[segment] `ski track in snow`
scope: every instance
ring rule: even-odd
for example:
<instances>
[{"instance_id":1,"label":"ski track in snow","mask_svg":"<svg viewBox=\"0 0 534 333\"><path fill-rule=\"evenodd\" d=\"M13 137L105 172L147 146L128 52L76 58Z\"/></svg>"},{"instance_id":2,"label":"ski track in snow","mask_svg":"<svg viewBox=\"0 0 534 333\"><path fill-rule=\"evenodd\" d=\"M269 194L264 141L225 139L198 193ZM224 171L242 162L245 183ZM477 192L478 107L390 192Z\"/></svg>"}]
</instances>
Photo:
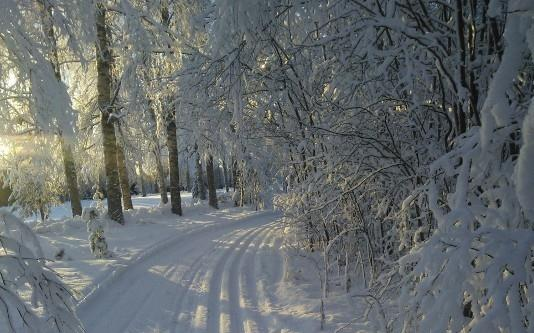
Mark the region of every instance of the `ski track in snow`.
<instances>
[{"instance_id":1,"label":"ski track in snow","mask_svg":"<svg viewBox=\"0 0 534 333\"><path fill-rule=\"evenodd\" d=\"M184 237L179 236L153 255L130 265L121 274L120 279L116 279L105 285L97 294L78 308L78 314L89 333L106 332L171 332L244 333L281 332L276 327L279 322L277 318L276 299L273 292L283 275L283 263L279 249L281 242L276 221L279 216L271 212L264 212L212 227L193 231Z\"/></svg>"}]
</instances>

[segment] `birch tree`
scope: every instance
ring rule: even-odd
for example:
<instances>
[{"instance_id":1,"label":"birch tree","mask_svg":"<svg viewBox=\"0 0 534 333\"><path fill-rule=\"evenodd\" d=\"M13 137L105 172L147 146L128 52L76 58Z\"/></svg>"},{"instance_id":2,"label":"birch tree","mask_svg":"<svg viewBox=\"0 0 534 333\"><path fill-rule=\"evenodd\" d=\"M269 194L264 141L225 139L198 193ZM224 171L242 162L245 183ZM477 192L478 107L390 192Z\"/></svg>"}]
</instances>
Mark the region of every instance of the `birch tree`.
<instances>
[{"instance_id":1,"label":"birch tree","mask_svg":"<svg viewBox=\"0 0 534 333\"><path fill-rule=\"evenodd\" d=\"M107 194L108 212L110 218L121 224L125 224L122 210L120 184L117 163L117 142L115 134L115 120L113 112L113 106L114 98L111 94L111 53L109 47L108 30L106 20L106 9L104 4L98 3L96 7L96 28L98 41L96 47L96 52L98 79L97 87L98 91L98 104L101 114L101 121L102 136L107 184L106 190Z\"/></svg>"}]
</instances>

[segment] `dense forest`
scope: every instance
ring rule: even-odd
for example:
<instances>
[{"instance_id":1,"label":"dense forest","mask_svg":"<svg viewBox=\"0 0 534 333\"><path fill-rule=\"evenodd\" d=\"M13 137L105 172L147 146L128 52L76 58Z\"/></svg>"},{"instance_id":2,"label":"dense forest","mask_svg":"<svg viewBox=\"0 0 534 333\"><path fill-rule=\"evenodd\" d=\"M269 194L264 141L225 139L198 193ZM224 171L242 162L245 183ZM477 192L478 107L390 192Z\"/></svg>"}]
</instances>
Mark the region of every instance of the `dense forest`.
<instances>
[{"instance_id":1,"label":"dense forest","mask_svg":"<svg viewBox=\"0 0 534 333\"><path fill-rule=\"evenodd\" d=\"M45 224L51 207L68 201L73 216L82 215L82 199L104 198L109 219L126 225L125 212L132 209L132 193L160 193L162 206L177 216L186 215L182 208L181 189L217 210L222 192L228 192L232 206L280 210L287 240L302 253L318 259L322 302L340 290L367 305L360 320L375 310L382 332L532 332L534 325L534 4L531 0L0 0L0 184L9 189L9 200L21 218L35 215ZM1 211L0 314L15 332L56 330L66 332L83 331L74 311L74 298L40 258L31 229L6 210ZM17 290L31 288L37 308L33 308Z\"/></svg>"}]
</instances>

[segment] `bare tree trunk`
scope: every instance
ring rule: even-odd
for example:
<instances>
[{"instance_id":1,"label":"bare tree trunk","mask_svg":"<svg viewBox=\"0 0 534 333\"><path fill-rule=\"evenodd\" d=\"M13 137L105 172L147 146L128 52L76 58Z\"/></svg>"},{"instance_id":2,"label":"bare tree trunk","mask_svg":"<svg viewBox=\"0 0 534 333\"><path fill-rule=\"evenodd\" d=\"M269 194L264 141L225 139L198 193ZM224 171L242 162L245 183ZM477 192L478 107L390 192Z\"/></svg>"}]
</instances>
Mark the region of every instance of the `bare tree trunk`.
<instances>
[{"instance_id":1,"label":"bare tree trunk","mask_svg":"<svg viewBox=\"0 0 534 333\"><path fill-rule=\"evenodd\" d=\"M236 206L242 207L244 206L246 202L245 195L245 186L244 181L245 177L244 173L244 169L240 163L236 161L234 163L234 192L239 190L239 195L238 199L235 203Z\"/></svg>"},{"instance_id":2,"label":"bare tree trunk","mask_svg":"<svg viewBox=\"0 0 534 333\"><path fill-rule=\"evenodd\" d=\"M59 134L65 177L70 197L72 214L74 216L81 216L82 209L78 186L76 169L71 144L67 142L60 129ZM50 4L40 0L44 34L48 37L48 41L50 48L49 61L54 71L55 77L58 82L62 82L57 49L57 43L55 35Z\"/></svg>"},{"instance_id":3,"label":"bare tree trunk","mask_svg":"<svg viewBox=\"0 0 534 333\"><path fill-rule=\"evenodd\" d=\"M229 180L228 169L225 160L225 158L223 158L223 170L224 174L223 175L225 187L225 190L228 194L229 190Z\"/></svg>"},{"instance_id":4,"label":"bare tree trunk","mask_svg":"<svg viewBox=\"0 0 534 333\"><path fill-rule=\"evenodd\" d=\"M46 223L47 218L46 207L44 205L40 205L39 208L40 217L41 221L43 224Z\"/></svg>"},{"instance_id":5,"label":"bare tree trunk","mask_svg":"<svg viewBox=\"0 0 534 333\"><path fill-rule=\"evenodd\" d=\"M73 155L71 146L66 142L64 137L60 136L60 142L62 151L63 163L67 185L69 192L71 204L72 216L81 216L82 212L81 200L80 197L77 180L77 175Z\"/></svg>"},{"instance_id":6,"label":"bare tree trunk","mask_svg":"<svg viewBox=\"0 0 534 333\"><path fill-rule=\"evenodd\" d=\"M176 129L176 112L173 104L169 107L169 96L167 95L161 99L162 109L164 113L166 122L166 139L168 151L169 176L170 180L171 211L175 214L182 215L180 192L179 170L178 161L178 155ZM160 10L162 23L164 27L169 28L171 16L168 9L168 5L167 1L162 1ZM167 50L171 53L170 45L167 43Z\"/></svg>"},{"instance_id":7,"label":"bare tree trunk","mask_svg":"<svg viewBox=\"0 0 534 333\"><path fill-rule=\"evenodd\" d=\"M138 161L139 174L139 178L141 190L142 197L146 197L147 193L146 190L146 186L144 178L144 173L141 161Z\"/></svg>"},{"instance_id":8,"label":"bare tree trunk","mask_svg":"<svg viewBox=\"0 0 534 333\"><path fill-rule=\"evenodd\" d=\"M167 142L169 166L170 182L171 208L172 213L182 216L182 212L180 192L179 167L178 162L178 153L175 114L174 106L171 106L172 110L168 110L169 114L167 121L167 125L166 129L167 133Z\"/></svg>"},{"instance_id":9,"label":"bare tree trunk","mask_svg":"<svg viewBox=\"0 0 534 333\"><path fill-rule=\"evenodd\" d=\"M466 58L467 50L466 52L465 31L465 24L463 14L463 6L461 0L456 0L456 12L457 34L458 45L459 49L459 62L460 66L459 71L459 82L464 89L469 93L466 76ZM456 135L458 136L466 131L467 127L466 113L463 108L462 103L458 102L455 109L456 115L456 127L457 131Z\"/></svg>"},{"instance_id":10,"label":"bare tree trunk","mask_svg":"<svg viewBox=\"0 0 534 333\"><path fill-rule=\"evenodd\" d=\"M209 153L207 160L206 170L207 174L208 188L208 202L210 206L218 210L218 206L216 190L214 173L213 158L214 157L210 154Z\"/></svg>"},{"instance_id":11,"label":"bare tree trunk","mask_svg":"<svg viewBox=\"0 0 534 333\"><path fill-rule=\"evenodd\" d=\"M114 125L111 116L111 74L110 70L111 60L111 55L109 49L106 22L106 8L101 4L97 4L96 16L97 43L96 47L98 104L101 114L101 124L103 140L105 169L107 178L107 192L108 214L110 218L124 225L124 220L121 202L121 192L119 186L119 177L117 167L117 147Z\"/></svg>"},{"instance_id":12,"label":"bare tree trunk","mask_svg":"<svg viewBox=\"0 0 534 333\"><path fill-rule=\"evenodd\" d=\"M196 191L198 192L197 194L200 200L206 200L206 189L204 185L202 165L201 164L200 154L198 153L198 149L196 143L195 145L195 180L197 188Z\"/></svg>"},{"instance_id":13,"label":"bare tree trunk","mask_svg":"<svg viewBox=\"0 0 534 333\"><path fill-rule=\"evenodd\" d=\"M190 172L189 161L190 160L186 159L186 183L187 191L191 191L191 181Z\"/></svg>"},{"instance_id":14,"label":"bare tree trunk","mask_svg":"<svg viewBox=\"0 0 534 333\"><path fill-rule=\"evenodd\" d=\"M152 133L153 147L152 151L154 155L156 164L157 176L157 181L158 189L160 193L161 201L165 205L168 201L167 192L164 169L161 160L161 149L157 132L156 128L154 128L154 132ZM154 125L156 127L157 122L155 113L152 107L152 101L148 99L148 113L150 120Z\"/></svg>"},{"instance_id":15,"label":"bare tree trunk","mask_svg":"<svg viewBox=\"0 0 534 333\"><path fill-rule=\"evenodd\" d=\"M119 174L120 183L122 195L123 208L126 210L133 209L133 207L130 190L129 179L126 164L124 149L122 144L117 144L117 162Z\"/></svg>"},{"instance_id":16,"label":"bare tree trunk","mask_svg":"<svg viewBox=\"0 0 534 333\"><path fill-rule=\"evenodd\" d=\"M213 169L214 181L215 189L223 188L223 186L221 186L221 181L220 168L217 167L219 166L213 165ZM209 198L209 193L208 196Z\"/></svg>"},{"instance_id":17,"label":"bare tree trunk","mask_svg":"<svg viewBox=\"0 0 534 333\"><path fill-rule=\"evenodd\" d=\"M204 181L204 174L202 166L200 159L200 155L198 158L197 171L197 179L199 186L199 198L202 200L206 200L207 197L206 188Z\"/></svg>"},{"instance_id":18,"label":"bare tree trunk","mask_svg":"<svg viewBox=\"0 0 534 333\"><path fill-rule=\"evenodd\" d=\"M167 190L166 186L164 169L161 160L161 155L159 146L155 148L153 152L156 160L157 178L158 185L161 199L162 204L167 204L168 202Z\"/></svg>"},{"instance_id":19,"label":"bare tree trunk","mask_svg":"<svg viewBox=\"0 0 534 333\"><path fill-rule=\"evenodd\" d=\"M237 188L237 181L238 175L237 177L238 170L237 161L235 160L233 160L232 167L232 183L234 191L235 192Z\"/></svg>"}]
</instances>

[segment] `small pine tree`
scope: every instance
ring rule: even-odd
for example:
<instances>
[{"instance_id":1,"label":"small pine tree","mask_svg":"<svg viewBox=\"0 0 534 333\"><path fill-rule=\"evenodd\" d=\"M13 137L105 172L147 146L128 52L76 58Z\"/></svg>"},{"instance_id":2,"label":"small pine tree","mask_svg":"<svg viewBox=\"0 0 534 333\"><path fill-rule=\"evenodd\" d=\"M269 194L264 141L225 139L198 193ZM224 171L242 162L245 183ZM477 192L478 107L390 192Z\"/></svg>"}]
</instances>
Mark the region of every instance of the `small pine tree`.
<instances>
[{"instance_id":1,"label":"small pine tree","mask_svg":"<svg viewBox=\"0 0 534 333\"><path fill-rule=\"evenodd\" d=\"M104 232L103 228L99 227L91 233L89 240L90 240L91 251L95 256L97 258L106 258L110 257L110 253L109 253L106 240L104 236Z\"/></svg>"},{"instance_id":2,"label":"small pine tree","mask_svg":"<svg viewBox=\"0 0 534 333\"><path fill-rule=\"evenodd\" d=\"M104 196L102 192L98 189L100 188L96 188L95 192L93 196L93 200L95 204L96 212L97 210L97 215L100 215L105 214L105 209L103 200Z\"/></svg>"},{"instance_id":3,"label":"small pine tree","mask_svg":"<svg viewBox=\"0 0 534 333\"><path fill-rule=\"evenodd\" d=\"M88 208L84 208L82 214L82 218L86 221L87 225L87 230L90 234L89 238L90 246L91 251L96 258L107 258L111 257L111 253L108 250L108 246L106 240L104 236L104 220L100 217L96 208L92 207Z\"/></svg>"}]
</instances>

